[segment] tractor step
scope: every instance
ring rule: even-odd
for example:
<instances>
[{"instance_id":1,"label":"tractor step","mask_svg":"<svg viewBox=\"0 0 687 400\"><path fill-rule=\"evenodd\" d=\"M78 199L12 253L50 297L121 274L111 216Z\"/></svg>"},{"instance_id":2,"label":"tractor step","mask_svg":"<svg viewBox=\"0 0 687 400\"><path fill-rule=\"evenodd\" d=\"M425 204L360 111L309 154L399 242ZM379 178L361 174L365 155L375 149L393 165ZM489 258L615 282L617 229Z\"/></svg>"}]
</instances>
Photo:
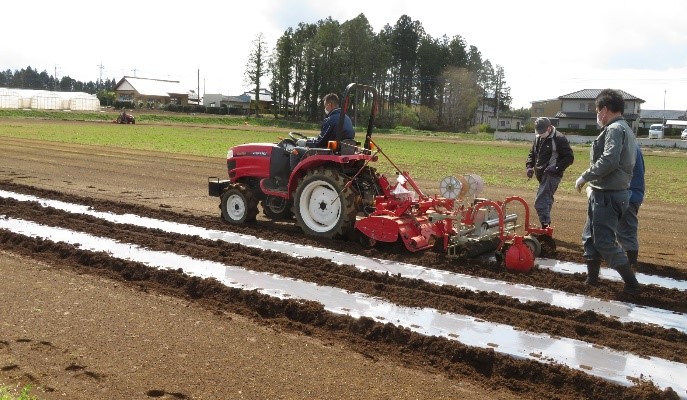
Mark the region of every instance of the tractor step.
<instances>
[{"instance_id":1,"label":"tractor step","mask_svg":"<svg viewBox=\"0 0 687 400\"><path fill-rule=\"evenodd\" d=\"M263 192L268 195L275 196L273 197L287 198L289 197L288 188L285 184L280 186L273 178L265 178L260 181L260 187Z\"/></svg>"}]
</instances>

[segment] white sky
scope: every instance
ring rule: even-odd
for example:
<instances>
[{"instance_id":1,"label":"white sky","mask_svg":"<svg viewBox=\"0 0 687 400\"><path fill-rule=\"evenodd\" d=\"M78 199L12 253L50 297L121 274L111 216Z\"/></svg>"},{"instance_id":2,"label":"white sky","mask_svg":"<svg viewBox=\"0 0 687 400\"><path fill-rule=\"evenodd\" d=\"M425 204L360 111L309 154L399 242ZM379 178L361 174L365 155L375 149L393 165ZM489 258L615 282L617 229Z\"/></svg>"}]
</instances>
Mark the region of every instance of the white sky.
<instances>
[{"instance_id":1,"label":"white sky","mask_svg":"<svg viewBox=\"0 0 687 400\"><path fill-rule=\"evenodd\" d=\"M545 0L502 0L461 2L446 0L349 0L338 2L303 0L283 0L239 1L215 0L191 2L151 0L110 2L82 0L17 0L4 3L0 15L0 70L18 70L28 66L61 77L67 75L79 81L96 81L102 72L103 79L119 79L125 75L181 81L189 89L200 87L200 92L238 95L247 90L243 73L257 33L263 33L271 51L284 30L330 17L342 23L364 13L376 33L386 24L393 26L403 14L419 22L432 37L461 35L469 45L475 45L486 59L503 66L515 108L530 107L530 101L554 98L583 89L620 88L644 100L643 109L666 109L687 110L687 0L579 0L572 2Z\"/></svg>"}]
</instances>

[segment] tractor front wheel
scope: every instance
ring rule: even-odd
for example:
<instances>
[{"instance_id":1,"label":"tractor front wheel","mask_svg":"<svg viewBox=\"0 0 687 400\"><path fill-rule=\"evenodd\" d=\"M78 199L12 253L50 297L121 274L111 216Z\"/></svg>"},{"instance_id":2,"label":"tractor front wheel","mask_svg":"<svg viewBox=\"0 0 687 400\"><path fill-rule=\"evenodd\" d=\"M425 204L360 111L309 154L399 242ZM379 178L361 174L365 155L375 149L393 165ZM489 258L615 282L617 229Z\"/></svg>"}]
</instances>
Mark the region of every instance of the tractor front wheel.
<instances>
[{"instance_id":1,"label":"tractor front wheel","mask_svg":"<svg viewBox=\"0 0 687 400\"><path fill-rule=\"evenodd\" d=\"M293 208L297 223L307 235L320 237L333 238L338 236L347 237L353 233L357 210L355 204L355 192L349 187L345 187L346 181L344 175L333 169L318 168L308 172L300 181L297 187Z\"/></svg>"},{"instance_id":2,"label":"tractor front wheel","mask_svg":"<svg viewBox=\"0 0 687 400\"><path fill-rule=\"evenodd\" d=\"M244 224L245 222L255 220L257 213L257 203L254 199L252 192L242 187L236 187L228 190L221 196L221 211L223 220L231 224L237 225Z\"/></svg>"}]
</instances>

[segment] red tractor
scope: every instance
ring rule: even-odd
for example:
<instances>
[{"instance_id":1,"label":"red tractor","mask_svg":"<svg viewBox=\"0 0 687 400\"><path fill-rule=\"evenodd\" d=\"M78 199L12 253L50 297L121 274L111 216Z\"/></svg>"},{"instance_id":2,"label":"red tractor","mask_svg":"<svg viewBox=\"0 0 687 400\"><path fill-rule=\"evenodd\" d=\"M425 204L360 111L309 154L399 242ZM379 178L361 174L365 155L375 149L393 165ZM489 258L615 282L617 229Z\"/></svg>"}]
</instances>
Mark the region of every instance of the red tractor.
<instances>
[{"instance_id":1,"label":"red tractor","mask_svg":"<svg viewBox=\"0 0 687 400\"><path fill-rule=\"evenodd\" d=\"M115 120L113 122L121 124L135 124L135 119L134 115L127 113L123 111L123 112L119 114Z\"/></svg>"},{"instance_id":2,"label":"red tractor","mask_svg":"<svg viewBox=\"0 0 687 400\"><path fill-rule=\"evenodd\" d=\"M235 146L228 151L227 159L228 179L208 178L209 195L219 197L222 218L230 224L242 224L256 219L259 203L265 216L271 219L295 219L298 226L309 236L328 238L356 238L366 245L373 246L377 243L402 241L405 247L412 252L433 248L444 251L453 256L470 255L496 250L505 260L509 269L528 270L534 265L534 257L540 254L542 243L553 246L552 228L540 229L529 224L529 207L523 199L515 196L500 202L475 197L481 189L481 178L471 175L457 179L450 176L441 182L441 196L424 194L407 172L401 171L371 138L378 99L376 88L353 83L346 88L342 97L343 113L348 111L351 90L366 92L372 96L370 107L371 111L364 143L340 139L344 118L339 118L336 141L330 141L327 148L309 149L292 171L288 160L301 134L293 132L277 143L254 143ZM381 153L397 170L398 178L392 182L370 165L377 161ZM516 235L517 215L505 212L510 203L525 211L524 235ZM274 182L285 182L279 188Z\"/></svg>"}]
</instances>

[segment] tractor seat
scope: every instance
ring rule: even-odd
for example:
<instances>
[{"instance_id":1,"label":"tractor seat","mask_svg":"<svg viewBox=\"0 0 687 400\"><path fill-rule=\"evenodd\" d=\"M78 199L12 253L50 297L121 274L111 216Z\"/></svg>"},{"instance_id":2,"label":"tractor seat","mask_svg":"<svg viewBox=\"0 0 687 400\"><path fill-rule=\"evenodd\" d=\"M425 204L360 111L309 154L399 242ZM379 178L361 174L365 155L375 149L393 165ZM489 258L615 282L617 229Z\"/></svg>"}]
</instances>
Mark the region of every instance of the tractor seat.
<instances>
[{"instance_id":1,"label":"tractor seat","mask_svg":"<svg viewBox=\"0 0 687 400\"><path fill-rule=\"evenodd\" d=\"M360 142L357 142L353 139L344 139L340 141L340 145L341 155L351 155L356 154L357 151L359 146L360 146Z\"/></svg>"}]
</instances>

